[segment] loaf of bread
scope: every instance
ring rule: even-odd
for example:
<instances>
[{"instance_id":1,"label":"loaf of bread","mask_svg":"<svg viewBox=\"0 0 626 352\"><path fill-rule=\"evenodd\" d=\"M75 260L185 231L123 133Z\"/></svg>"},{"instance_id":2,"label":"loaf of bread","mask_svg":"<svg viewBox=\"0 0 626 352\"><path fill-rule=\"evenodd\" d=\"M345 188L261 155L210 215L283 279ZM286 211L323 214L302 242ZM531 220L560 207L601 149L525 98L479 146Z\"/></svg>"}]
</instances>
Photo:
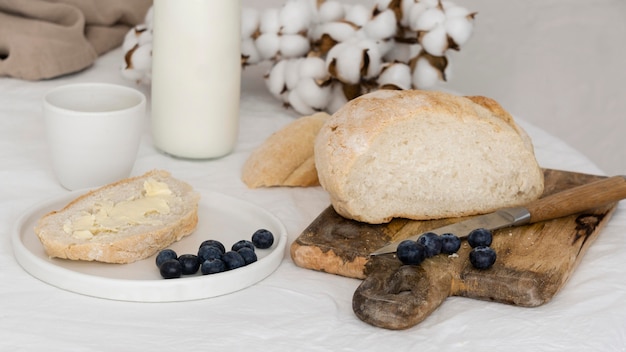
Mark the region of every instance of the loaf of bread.
<instances>
[{"instance_id":1,"label":"loaf of bread","mask_svg":"<svg viewBox=\"0 0 626 352\"><path fill-rule=\"evenodd\" d=\"M193 232L198 223L198 204L200 197L189 184L174 178L166 171L154 170L141 176L125 179L83 194L58 211L53 211L43 216L36 225L34 230L43 245L48 256L66 259L115 263L130 263L150 256Z\"/></svg>"},{"instance_id":2,"label":"loaf of bread","mask_svg":"<svg viewBox=\"0 0 626 352\"><path fill-rule=\"evenodd\" d=\"M302 117L295 120L270 136L258 148L254 150L244 164L242 171L242 180L250 188L281 186L303 187L319 185L313 154L314 141L320 128L329 117L327 113L321 112L313 115Z\"/></svg>"},{"instance_id":3,"label":"loaf of bread","mask_svg":"<svg viewBox=\"0 0 626 352\"><path fill-rule=\"evenodd\" d=\"M321 129L315 142L315 161L320 183L330 195L333 207L341 216L369 223L385 223L396 217L420 220L466 216L494 211L498 208L521 205L538 198L543 192L543 173L536 160L530 137L496 101L483 97L461 97L441 92L412 90L397 91L380 90L352 100L334 114Z\"/></svg>"}]
</instances>

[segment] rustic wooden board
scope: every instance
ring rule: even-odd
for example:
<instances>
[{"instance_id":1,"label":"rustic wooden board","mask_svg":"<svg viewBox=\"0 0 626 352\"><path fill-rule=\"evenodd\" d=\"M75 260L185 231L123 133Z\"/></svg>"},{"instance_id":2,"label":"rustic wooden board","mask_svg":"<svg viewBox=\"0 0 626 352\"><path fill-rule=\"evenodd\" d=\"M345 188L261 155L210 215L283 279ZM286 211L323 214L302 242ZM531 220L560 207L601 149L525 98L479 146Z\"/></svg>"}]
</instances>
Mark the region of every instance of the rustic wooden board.
<instances>
[{"instance_id":1,"label":"rustic wooden board","mask_svg":"<svg viewBox=\"0 0 626 352\"><path fill-rule=\"evenodd\" d=\"M361 319L373 325L391 329L404 329L415 325L422 321L449 296L460 296L528 307L538 306L547 302L563 287L582 257L609 219L617 204L614 203L579 214L525 226L495 231L493 245L498 257L495 265L490 270L477 270L472 267L468 258L470 247L465 241L456 256L441 255L428 259L419 266L404 266L392 255L369 257L369 253L393 241L461 220L460 218L429 221L416 221L396 218L387 224L375 225L362 223L340 217L330 206L317 217L291 245L291 254L296 266L364 280L355 293L353 299L353 311ZM545 169L545 187L544 196L600 179L599 176Z\"/></svg>"}]
</instances>

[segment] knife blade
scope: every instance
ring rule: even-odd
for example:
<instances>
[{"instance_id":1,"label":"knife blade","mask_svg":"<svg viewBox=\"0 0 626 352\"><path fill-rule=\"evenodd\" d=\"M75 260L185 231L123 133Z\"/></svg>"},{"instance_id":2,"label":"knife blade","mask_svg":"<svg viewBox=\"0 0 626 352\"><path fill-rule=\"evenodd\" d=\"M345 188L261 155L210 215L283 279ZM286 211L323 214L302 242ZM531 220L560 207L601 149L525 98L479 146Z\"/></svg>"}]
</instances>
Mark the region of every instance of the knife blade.
<instances>
[{"instance_id":1,"label":"knife blade","mask_svg":"<svg viewBox=\"0 0 626 352\"><path fill-rule=\"evenodd\" d=\"M488 214L480 215L452 224L427 231L441 235L445 233L452 233L464 239L472 230L479 228L485 228L493 231L507 227L518 226L557 218L578 213L596 207L602 206L626 198L626 176L615 176L566 190L534 201L521 207L504 208ZM386 254L395 252L399 243L405 240L416 240L424 233L420 233L391 243L370 253L371 256Z\"/></svg>"}]
</instances>

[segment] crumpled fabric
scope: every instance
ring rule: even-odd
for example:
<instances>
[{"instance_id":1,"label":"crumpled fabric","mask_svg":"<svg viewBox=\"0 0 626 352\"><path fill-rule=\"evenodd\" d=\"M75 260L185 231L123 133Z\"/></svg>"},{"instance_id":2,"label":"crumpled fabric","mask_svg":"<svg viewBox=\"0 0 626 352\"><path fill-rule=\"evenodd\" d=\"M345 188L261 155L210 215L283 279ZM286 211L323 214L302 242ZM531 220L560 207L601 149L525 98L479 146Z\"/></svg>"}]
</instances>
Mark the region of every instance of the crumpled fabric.
<instances>
[{"instance_id":1,"label":"crumpled fabric","mask_svg":"<svg viewBox=\"0 0 626 352\"><path fill-rule=\"evenodd\" d=\"M152 4L151 0L0 0L0 77L7 76L27 80L36 80L47 79L79 71L92 65L97 57L121 45L128 30L143 21L147 11Z\"/></svg>"}]
</instances>

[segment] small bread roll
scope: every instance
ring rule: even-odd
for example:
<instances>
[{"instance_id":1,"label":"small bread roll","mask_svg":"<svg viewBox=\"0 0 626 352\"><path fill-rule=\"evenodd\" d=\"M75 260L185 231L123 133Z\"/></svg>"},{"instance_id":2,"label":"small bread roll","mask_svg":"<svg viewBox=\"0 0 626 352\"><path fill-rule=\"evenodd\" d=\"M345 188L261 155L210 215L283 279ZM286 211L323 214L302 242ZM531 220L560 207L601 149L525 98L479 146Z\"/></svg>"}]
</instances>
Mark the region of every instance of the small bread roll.
<instances>
[{"instance_id":1,"label":"small bread roll","mask_svg":"<svg viewBox=\"0 0 626 352\"><path fill-rule=\"evenodd\" d=\"M505 207L522 205L538 198L543 192L543 173L536 160L530 138L505 110L494 100L483 97L461 97L440 92L412 90L395 91L380 90L351 100L331 117L321 129L315 143L315 161L321 185L330 195L333 208L344 217L368 223L385 223L396 217L422 220L465 216L489 212Z\"/></svg>"},{"instance_id":2,"label":"small bread roll","mask_svg":"<svg viewBox=\"0 0 626 352\"><path fill-rule=\"evenodd\" d=\"M243 166L242 175L243 182L250 188L281 186L296 186L305 187L319 185L313 154L314 140L320 128L329 117L327 113L322 112L299 118L268 137L262 145L253 151Z\"/></svg>"}]
</instances>

